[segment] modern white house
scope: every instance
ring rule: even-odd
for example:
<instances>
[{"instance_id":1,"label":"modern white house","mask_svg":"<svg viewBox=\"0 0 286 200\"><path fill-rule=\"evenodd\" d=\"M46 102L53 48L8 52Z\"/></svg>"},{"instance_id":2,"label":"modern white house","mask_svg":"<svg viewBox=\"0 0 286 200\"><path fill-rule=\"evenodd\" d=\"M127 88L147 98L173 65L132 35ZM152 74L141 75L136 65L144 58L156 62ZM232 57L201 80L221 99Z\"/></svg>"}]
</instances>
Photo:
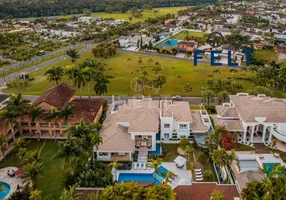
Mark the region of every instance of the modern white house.
<instances>
[{"instance_id":1,"label":"modern white house","mask_svg":"<svg viewBox=\"0 0 286 200\"><path fill-rule=\"evenodd\" d=\"M148 37L143 35L136 35L132 37L126 36L120 36L119 39L119 43L121 48L126 48L130 47L139 48L142 46L146 45L150 46L148 45L153 42L154 39L152 37ZM141 43L142 41L142 45Z\"/></svg>"},{"instance_id":2,"label":"modern white house","mask_svg":"<svg viewBox=\"0 0 286 200\"><path fill-rule=\"evenodd\" d=\"M262 94L256 96L250 95L247 93L239 93L235 95L230 95L230 102L222 105L216 106L217 113L217 118L214 122L219 125L224 126L232 133L239 134L241 142L249 144L254 143L263 143L270 144L274 138L283 143L286 143L286 99L281 99L268 97Z\"/></svg>"},{"instance_id":3,"label":"modern white house","mask_svg":"<svg viewBox=\"0 0 286 200\"><path fill-rule=\"evenodd\" d=\"M103 143L93 150L97 153L97 160L108 161L133 161L134 154L138 154L138 159L144 158L146 160L148 154L160 154L160 142L169 143L172 139L174 143L178 143L183 138L194 139L200 143L204 143L204 137L211 128L211 122L206 110L190 110L189 104L188 102L170 101L159 101L143 98L141 99L130 99L126 102L122 101L113 102L108 111L100 133Z\"/></svg>"},{"instance_id":4,"label":"modern white house","mask_svg":"<svg viewBox=\"0 0 286 200\"><path fill-rule=\"evenodd\" d=\"M160 130L162 139L166 142L171 139L171 140L176 138L180 139L185 138L190 138L190 136L194 136L194 138L204 138L204 137L211 127L211 122L208 115L206 111L200 110L190 110L189 103L180 101L181 102L175 101L171 101L165 100L160 102Z\"/></svg>"}]
</instances>

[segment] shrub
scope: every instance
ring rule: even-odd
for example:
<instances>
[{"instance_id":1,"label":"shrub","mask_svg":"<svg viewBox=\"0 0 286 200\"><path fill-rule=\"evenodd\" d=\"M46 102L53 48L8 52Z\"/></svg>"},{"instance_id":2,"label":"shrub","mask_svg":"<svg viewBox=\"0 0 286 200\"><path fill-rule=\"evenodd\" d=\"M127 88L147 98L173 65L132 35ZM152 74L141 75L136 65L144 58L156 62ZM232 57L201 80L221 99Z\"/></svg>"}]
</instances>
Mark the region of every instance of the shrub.
<instances>
[{"instance_id":1,"label":"shrub","mask_svg":"<svg viewBox=\"0 0 286 200\"><path fill-rule=\"evenodd\" d=\"M203 173L203 180L206 181L213 181L214 180L214 176L212 171L210 170L205 170Z\"/></svg>"},{"instance_id":2,"label":"shrub","mask_svg":"<svg viewBox=\"0 0 286 200\"><path fill-rule=\"evenodd\" d=\"M183 140L182 138L179 144L179 147L184 150L186 147L186 146L190 145L189 140L187 138L183 138Z\"/></svg>"},{"instance_id":3,"label":"shrub","mask_svg":"<svg viewBox=\"0 0 286 200\"><path fill-rule=\"evenodd\" d=\"M205 164L209 163L209 157L205 154L201 154L198 159L199 162L204 165Z\"/></svg>"},{"instance_id":4,"label":"shrub","mask_svg":"<svg viewBox=\"0 0 286 200\"><path fill-rule=\"evenodd\" d=\"M235 143L230 134L229 133L224 135L223 136L221 142L222 147L226 150L229 151L227 150L235 149Z\"/></svg>"}]
</instances>

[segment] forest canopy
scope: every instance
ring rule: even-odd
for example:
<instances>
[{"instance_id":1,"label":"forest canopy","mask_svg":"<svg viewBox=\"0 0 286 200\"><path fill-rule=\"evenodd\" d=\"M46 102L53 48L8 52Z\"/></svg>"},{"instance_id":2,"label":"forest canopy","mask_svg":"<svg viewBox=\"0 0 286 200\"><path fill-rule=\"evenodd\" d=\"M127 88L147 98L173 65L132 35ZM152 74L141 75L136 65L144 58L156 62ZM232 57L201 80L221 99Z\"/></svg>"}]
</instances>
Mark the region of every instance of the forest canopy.
<instances>
[{"instance_id":1,"label":"forest canopy","mask_svg":"<svg viewBox=\"0 0 286 200\"><path fill-rule=\"evenodd\" d=\"M103 12L107 11L116 12L125 12L129 10L134 7L138 8L142 8L146 5L150 5L153 7L167 7L184 6L188 6L206 3L213 3L217 0L162 0L111 0L113 1L107 0L47 0L2 0L0 3L0 19L7 17L22 18L31 17L52 16L63 15L78 14L82 13L84 9L88 8L93 12Z\"/></svg>"}]
</instances>

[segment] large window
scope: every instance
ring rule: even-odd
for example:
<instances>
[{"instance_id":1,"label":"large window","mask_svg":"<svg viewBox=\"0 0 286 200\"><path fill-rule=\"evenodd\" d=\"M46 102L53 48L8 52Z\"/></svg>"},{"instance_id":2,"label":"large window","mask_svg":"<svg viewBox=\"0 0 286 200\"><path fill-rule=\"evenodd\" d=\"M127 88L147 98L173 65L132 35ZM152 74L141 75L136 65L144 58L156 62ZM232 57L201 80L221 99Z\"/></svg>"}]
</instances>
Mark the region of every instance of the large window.
<instances>
[{"instance_id":1,"label":"large window","mask_svg":"<svg viewBox=\"0 0 286 200\"><path fill-rule=\"evenodd\" d=\"M169 139L169 134L168 133L164 133L164 137L165 139Z\"/></svg>"},{"instance_id":2,"label":"large window","mask_svg":"<svg viewBox=\"0 0 286 200\"><path fill-rule=\"evenodd\" d=\"M179 129L187 129L187 124L179 124Z\"/></svg>"},{"instance_id":3,"label":"large window","mask_svg":"<svg viewBox=\"0 0 286 200\"><path fill-rule=\"evenodd\" d=\"M164 124L164 128L170 128L170 124Z\"/></svg>"}]
</instances>

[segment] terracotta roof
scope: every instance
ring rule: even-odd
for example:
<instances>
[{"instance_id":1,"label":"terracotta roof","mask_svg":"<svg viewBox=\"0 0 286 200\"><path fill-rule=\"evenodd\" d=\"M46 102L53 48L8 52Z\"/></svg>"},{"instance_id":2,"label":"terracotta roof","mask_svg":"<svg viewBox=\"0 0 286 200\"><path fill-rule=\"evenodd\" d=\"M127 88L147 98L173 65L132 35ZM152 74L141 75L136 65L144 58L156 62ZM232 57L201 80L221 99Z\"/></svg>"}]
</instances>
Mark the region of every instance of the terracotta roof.
<instances>
[{"instance_id":1,"label":"terracotta roof","mask_svg":"<svg viewBox=\"0 0 286 200\"><path fill-rule=\"evenodd\" d=\"M177 193L176 198L176 200L209 200L211 199L211 195L214 191L216 189L221 192L224 196L224 200L234 200L234 197L239 197L239 194L236 185L232 185L228 184L229 185L223 184L225 185L219 185L216 183L193 183L190 185L184 185L178 186L173 190Z\"/></svg>"},{"instance_id":2,"label":"terracotta roof","mask_svg":"<svg viewBox=\"0 0 286 200\"><path fill-rule=\"evenodd\" d=\"M42 103L46 103L52 106L57 108L61 108L66 105L69 101L74 95L76 91L76 90L64 83L62 83L49 89L45 92L35 101L34 101L33 105L38 105Z\"/></svg>"},{"instance_id":3,"label":"terracotta roof","mask_svg":"<svg viewBox=\"0 0 286 200\"><path fill-rule=\"evenodd\" d=\"M235 107L231 106L227 106L217 105L216 108L218 115L222 118L239 118L239 116Z\"/></svg>"},{"instance_id":4,"label":"terracotta roof","mask_svg":"<svg viewBox=\"0 0 286 200\"><path fill-rule=\"evenodd\" d=\"M68 104L74 106L73 113L74 111L74 117L69 120L69 121L73 122L77 122L82 119L87 123L92 123L97 115L104 102L104 100L100 99L76 99L71 102Z\"/></svg>"}]
</instances>

